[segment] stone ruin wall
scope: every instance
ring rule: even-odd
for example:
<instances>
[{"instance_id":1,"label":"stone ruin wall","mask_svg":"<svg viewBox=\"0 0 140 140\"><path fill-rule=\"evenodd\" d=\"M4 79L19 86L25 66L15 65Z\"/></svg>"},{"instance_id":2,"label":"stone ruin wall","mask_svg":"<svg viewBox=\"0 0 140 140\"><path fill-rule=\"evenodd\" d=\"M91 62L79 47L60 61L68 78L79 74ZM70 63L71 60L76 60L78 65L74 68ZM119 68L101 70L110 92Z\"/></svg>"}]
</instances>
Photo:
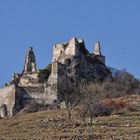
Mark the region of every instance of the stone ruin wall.
<instances>
[{"instance_id":1,"label":"stone ruin wall","mask_svg":"<svg viewBox=\"0 0 140 140\"><path fill-rule=\"evenodd\" d=\"M18 78L20 79L19 82L20 86L28 86L28 85L33 83L34 84L38 83L38 72L36 72L32 73L23 74Z\"/></svg>"},{"instance_id":2,"label":"stone ruin wall","mask_svg":"<svg viewBox=\"0 0 140 140\"><path fill-rule=\"evenodd\" d=\"M3 87L5 88L0 89L0 117L3 118L6 116L13 116L13 111L15 104L16 101L15 100L16 89L14 85L10 85L12 86Z\"/></svg>"},{"instance_id":3,"label":"stone ruin wall","mask_svg":"<svg viewBox=\"0 0 140 140\"><path fill-rule=\"evenodd\" d=\"M55 45L53 48L53 55L52 62L56 62L59 58L62 53L64 53L65 49L65 46L62 44L57 44L59 45Z\"/></svg>"},{"instance_id":4,"label":"stone ruin wall","mask_svg":"<svg viewBox=\"0 0 140 140\"><path fill-rule=\"evenodd\" d=\"M72 58L73 56L77 56L81 55L78 53L80 53L78 47L80 42L74 38L72 38L68 43L64 43L55 45L53 48L53 55L52 62L58 61L63 64L64 64L65 59L68 58Z\"/></svg>"},{"instance_id":5,"label":"stone ruin wall","mask_svg":"<svg viewBox=\"0 0 140 140\"><path fill-rule=\"evenodd\" d=\"M61 92L59 91L62 87L62 84L63 86L67 78L67 69L65 65L58 62L53 62L52 65L52 71L50 76L48 82L51 86L51 91L52 95L50 96L55 95L53 96L54 98L52 99L58 100L59 95L57 95Z\"/></svg>"}]
</instances>

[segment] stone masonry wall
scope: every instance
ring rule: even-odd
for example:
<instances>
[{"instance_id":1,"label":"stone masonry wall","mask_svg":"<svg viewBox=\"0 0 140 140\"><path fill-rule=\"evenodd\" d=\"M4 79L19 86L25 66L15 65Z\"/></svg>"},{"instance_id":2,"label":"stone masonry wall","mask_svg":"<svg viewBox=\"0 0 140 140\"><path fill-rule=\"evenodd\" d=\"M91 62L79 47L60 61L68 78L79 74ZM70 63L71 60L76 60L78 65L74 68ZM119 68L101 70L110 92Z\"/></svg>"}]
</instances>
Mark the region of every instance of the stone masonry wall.
<instances>
[{"instance_id":1,"label":"stone masonry wall","mask_svg":"<svg viewBox=\"0 0 140 140\"><path fill-rule=\"evenodd\" d=\"M16 94L15 96L16 92L16 88L15 85L12 85L5 87L1 89L0 90L0 108L1 106L0 115L1 117L5 117L5 115L7 116L11 116L9 117L13 116L13 110L15 105L15 101L16 97L15 99ZM5 109L2 108L2 106L6 106L4 107Z\"/></svg>"}]
</instances>

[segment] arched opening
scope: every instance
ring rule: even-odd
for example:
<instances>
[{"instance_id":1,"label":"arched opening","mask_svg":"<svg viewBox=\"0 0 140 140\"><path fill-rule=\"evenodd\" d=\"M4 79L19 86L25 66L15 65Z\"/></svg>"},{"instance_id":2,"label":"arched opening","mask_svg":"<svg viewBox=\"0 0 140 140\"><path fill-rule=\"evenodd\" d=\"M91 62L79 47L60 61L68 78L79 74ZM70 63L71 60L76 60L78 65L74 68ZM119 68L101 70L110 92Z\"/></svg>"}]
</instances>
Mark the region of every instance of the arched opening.
<instances>
[{"instance_id":1,"label":"arched opening","mask_svg":"<svg viewBox=\"0 0 140 140\"><path fill-rule=\"evenodd\" d=\"M7 107L4 103L0 108L0 118L3 118L7 116Z\"/></svg>"}]
</instances>

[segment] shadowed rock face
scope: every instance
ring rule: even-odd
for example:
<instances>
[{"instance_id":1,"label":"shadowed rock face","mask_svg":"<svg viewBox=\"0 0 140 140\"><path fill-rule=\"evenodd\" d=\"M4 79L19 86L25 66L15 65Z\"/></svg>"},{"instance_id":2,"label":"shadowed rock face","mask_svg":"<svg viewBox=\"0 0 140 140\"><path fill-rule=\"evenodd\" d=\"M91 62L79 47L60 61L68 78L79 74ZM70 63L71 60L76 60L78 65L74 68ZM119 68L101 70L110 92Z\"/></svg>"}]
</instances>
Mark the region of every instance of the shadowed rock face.
<instances>
[{"instance_id":1,"label":"shadowed rock face","mask_svg":"<svg viewBox=\"0 0 140 140\"><path fill-rule=\"evenodd\" d=\"M35 53L34 55L33 49L34 48L30 47L28 52L25 58L24 68L23 72L24 74L29 73L36 72L37 71L36 64Z\"/></svg>"}]
</instances>

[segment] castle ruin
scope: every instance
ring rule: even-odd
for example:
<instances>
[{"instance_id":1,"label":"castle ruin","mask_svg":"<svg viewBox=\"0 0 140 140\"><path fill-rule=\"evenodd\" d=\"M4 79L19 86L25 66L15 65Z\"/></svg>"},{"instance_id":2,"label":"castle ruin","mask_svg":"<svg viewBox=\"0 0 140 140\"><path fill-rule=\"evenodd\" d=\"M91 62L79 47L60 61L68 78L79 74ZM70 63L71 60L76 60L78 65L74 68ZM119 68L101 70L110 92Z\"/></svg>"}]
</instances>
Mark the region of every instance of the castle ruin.
<instances>
[{"instance_id":1,"label":"castle ruin","mask_svg":"<svg viewBox=\"0 0 140 140\"><path fill-rule=\"evenodd\" d=\"M84 40L75 38L73 37L69 42L63 43L55 45L54 45L53 49L53 53L51 65L51 72L49 76L46 80L40 82L39 77L39 70L37 70L36 64L36 60L34 52L32 47L30 47L26 55L25 60L23 72L20 74L14 74L11 82L7 86L2 89L0 89L0 104L1 118L5 115L10 116L14 115L14 113L19 111L23 108L24 104L28 101L33 100L39 104L44 104L46 105L55 103L62 100L59 99L61 95L60 87L66 83L66 81L73 81L78 82L84 79L89 80L101 80L108 76L110 72L106 66L105 63L105 56L102 55L101 50L100 44L99 42L95 43L95 48L93 51L93 53L89 53L85 46Z\"/></svg>"}]
</instances>

